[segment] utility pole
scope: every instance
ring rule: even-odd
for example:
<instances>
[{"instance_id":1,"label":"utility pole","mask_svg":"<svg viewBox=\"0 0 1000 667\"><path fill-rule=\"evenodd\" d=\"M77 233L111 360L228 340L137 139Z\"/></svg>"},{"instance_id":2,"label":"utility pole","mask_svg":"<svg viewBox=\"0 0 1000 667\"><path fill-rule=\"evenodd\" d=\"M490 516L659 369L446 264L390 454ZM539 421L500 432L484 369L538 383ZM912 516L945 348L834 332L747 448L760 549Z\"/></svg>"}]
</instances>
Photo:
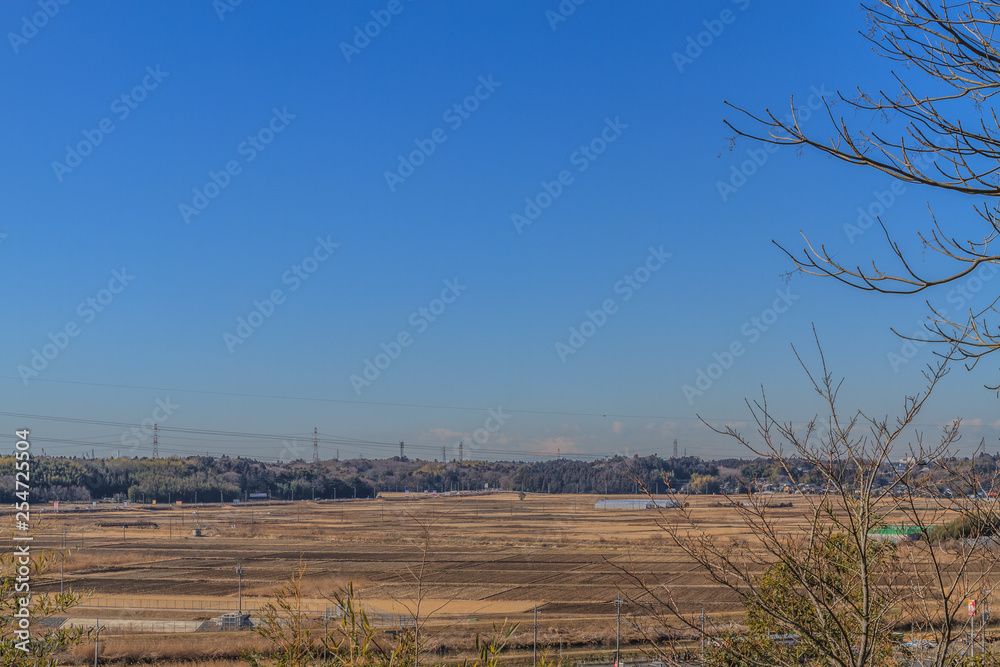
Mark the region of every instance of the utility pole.
<instances>
[{"instance_id":1,"label":"utility pole","mask_svg":"<svg viewBox=\"0 0 1000 667\"><path fill-rule=\"evenodd\" d=\"M989 620L990 613L988 608L986 605L986 597L988 593L987 591L983 591L981 595L982 600L983 618L981 625L982 635L982 650L985 661L986 651L986 627Z\"/></svg>"},{"instance_id":2,"label":"utility pole","mask_svg":"<svg viewBox=\"0 0 1000 667\"><path fill-rule=\"evenodd\" d=\"M621 667L620 662L620 630L621 610L622 600L621 600L620 591L615 602L617 608L616 621L616 650L614 667Z\"/></svg>"},{"instance_id":3,"label":"utility pole","mask_svg":"<svg viewBox=\"0 0 1000 667\"><path fill-rule=\"evenodd\" d=\"M986 625L990 619L990 608L986 606L986 594L984 591L983 596L983 656L984 662L986 657Z\"/></svg>"},{"instance_id":4,"label":"utility pole","mask_svg":"<svg viewBox=\"0 0 1000 667\"><path fill-rule=\"evenodd\" d=\"M97 667L98 663L99 649L99 634L100 628L99 623L99 619L95 619L95 646L94 663L95 667Z\"/></svg>"},{"instance_id":5,"label":"utility pole","mask_svg":"<svg viewBox=\"0 0 1000 667\"><path fill-rule=\"evenodd\" d=\"M970 619L970 657L974 658L975 652L975 610L976 600L970 598L968 601L968 608Z\"/></svg>"},{"instance_id":6,"label":"utility pole","mask_svg":"<svg viewBox=\"0 0 1000 667\"><path fill-rule=\"evenodd\" d=\"M242 612L242 576L243 572L241 559L238 563L237 571L238 577L238 613L241 614Z\"/></svg>"},{"instance_id":7,"label":"utility pole","mask_svg":"<svg viewBox=\"0 0 1000 667\"><path fill-rule=\"evenodd\" d=\"M705 636L705 624L706 620L705 615L704 608L703 606L702 611L700 618L701 622L701 637L700 646L701 662L704 662Z\"/></svg>"},{"instance_id":8,"label":"utility pole","mask_svg":"<svg viewBox=\"0 0 1000 667\"><path fill-rule=\"evenodd\" d=\"M537 666L537 604L534 605L533 640L533 667Z\"/></svg>"}]
</instances>

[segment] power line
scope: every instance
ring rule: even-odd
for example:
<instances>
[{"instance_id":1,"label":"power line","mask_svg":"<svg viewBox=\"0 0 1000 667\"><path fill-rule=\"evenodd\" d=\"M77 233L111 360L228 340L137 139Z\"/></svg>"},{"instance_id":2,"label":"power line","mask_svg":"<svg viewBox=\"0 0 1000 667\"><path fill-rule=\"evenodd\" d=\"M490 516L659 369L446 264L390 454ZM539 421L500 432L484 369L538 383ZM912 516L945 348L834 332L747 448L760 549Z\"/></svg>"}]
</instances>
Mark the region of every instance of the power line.
<instances>
[{"instance_id":1,"label":"power line","mask_svg":"<svg viewBox=\"0 0 1000 667\"><path fill-rule=\"evenodd\" d=\"M282 440L295 439L295 437L287 434L270 434L175 427L164 426L158 429L161 434L165 432L215 436L219 435L231 437L271 440ZM127 429L142 425L106 420L85 419L0 411L0 416L20 419L111 426ZM391 443L333 436L324 441L346 444L395 446L395 443Z\"/></svg>"},{"instance_id":2,"label":"power line","mask_svg":"<svg viewBox=\"0 0 1000 667\"><path fill-rule=\"evenodd\" d=\"M32 382L40 382L127 389L136 389L163 392L184 393L252 398L304 401L359 405L367 405L379 407L398 407L428 409L472 411L484 412L490 407L463 406L367 401L296 396L273 395L236 392L157 387L122 384L59 380L35 378ZM689 421L700 421L699 417L681 417L642 415L634 415L593 412L515 409L503 408L505 413L594 417L628 419L658 419L674 421L680 420ZM0 375L0 379L22 381L18 376Z\"/></svg>"},{"instance_id":3,"label":"power line","mask_svg":"<svg viewBox=\"0 0 1000 667\"><path fill-rule=\"evenodd\" d=\"M396 407L442 410L472 411L481 412L490 410L492 406L484 407L367 401L313 397L262 394L176 388L170 388L123 384L60 380L34 377L33 382L47 382L61 384L168 392L280 400L305 401L340 404L365 405L376 407ZM712 417L701 415L690 417L659 415L637 415L606 412L592 412L518 409L514 408L502 408L504 413L610 418L621 419L650 419L670 421L686 421L716 423L736 423L746 421L747 415L740 417ZM937 427L943 424L913 423L914 427ZM23 381L19 376L0 375L0 379ZM811 419L802 419L801 424L808 424ZM799 423L798 419L792 423ZM358 441L359 445L365 441Z\"/></svg>"},{"instance_id":4,"label":"power line","mask_svg":"<svg viewBox=\"0 0 1000 667\"><path fill-rule=\"evenodd\" d=\"M172 438L196 440L204 443L203 439L185 438L184 435L200 435L208 437L220 436L260 440L266 442L296 440L294 436L275 434L269 434L174 427L166 426L158 429L158 434L166 434ZM137 425L107 420L73 418L0 411L0 417L11 417L25 420L121 427L123 431ZM393 443L342 437L327 437L316 430L315 435L317 443L384 449L397 447L398 443ZM477 447L476 454L487 456L523 458L549 458L557 454L549 451L512 450L482 447ZM87 447L100 445L109 448L120 446L117 442L99 442L60 438L46 438L39 435L34 438L37 442L48 442ZM170 447L159 446L159 451L196 456L202 455L204 448L188 449L174 446ZM573 456L580 459L597 459L606 458L609 454L584 454L580 453ZM410 444L410 448L437 452L437 445L424 445ZM280 460L278 457L254 454L255 458L263 460ZM464 461L464 442L459 445L459 461ZM0 433L0 438L15 438L11 434ZM117 436L102 436L112 438Z\"/></svg>"}]
</instances>

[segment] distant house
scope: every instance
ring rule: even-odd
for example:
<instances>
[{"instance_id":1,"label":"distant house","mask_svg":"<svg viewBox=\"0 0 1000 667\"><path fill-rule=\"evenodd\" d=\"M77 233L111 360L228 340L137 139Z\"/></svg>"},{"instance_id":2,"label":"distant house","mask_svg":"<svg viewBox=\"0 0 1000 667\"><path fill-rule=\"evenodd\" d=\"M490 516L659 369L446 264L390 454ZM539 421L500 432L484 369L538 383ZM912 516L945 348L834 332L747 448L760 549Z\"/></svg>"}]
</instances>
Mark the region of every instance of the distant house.
<instances>
[{"instance_id":1,"label":"distant house","mask_svg":"<svg viewBox=\"0 0 1000 667\"><path fill-rule=\"evenodd\" d=\"M927 462L923 460L917 460L911 455L907 455L902 458L892 466L897 474L901 474L918 466L926 466ZM923 472L927 469L925 468L919 472Z\"/></svg>"}]
</instances>

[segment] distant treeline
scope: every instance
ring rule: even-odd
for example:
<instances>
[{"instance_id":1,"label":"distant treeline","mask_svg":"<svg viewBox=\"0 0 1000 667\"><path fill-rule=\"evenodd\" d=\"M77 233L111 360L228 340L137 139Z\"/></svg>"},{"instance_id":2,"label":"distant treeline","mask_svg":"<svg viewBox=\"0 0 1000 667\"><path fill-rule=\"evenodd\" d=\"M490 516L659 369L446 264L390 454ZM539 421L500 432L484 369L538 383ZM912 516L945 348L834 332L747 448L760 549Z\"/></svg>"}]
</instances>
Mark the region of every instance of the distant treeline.
<instances>
[{"instance_id":1,"label":"distant treeline","mask_svg":"<svg viewBox=\"0 0 1000 667\"><path fill-rule=\"evenodd\" d=\"M31 497L36 501L86 501L102 499L141 501L227 502L263 492L276 499L338 498L370 498L382 491L438 492L489 488L538 493L580 493L629 494L638 492L632 473L654 492L665 493L668 483L675 489L697 476L714 477L718 466L693 457L665 460L656 456L627 458L621 457L595 461L560 459L541 462L490 461L432 462L395 457L391 459L271 463L242 458L174 457L153 459L38 457L32 461ZM15 462L13 457L0 457L0 502L13 502Z\"/></svg>"},{"instance_id":2,"label":"distant treeline","mask_svg":"<svg viewBox=\"0 0 1000 667\"><path fill-rule=\"evenodd\" d=\"M165 502L173 500L211 502L245 499L250 493L267 493L281 499L320 497L334 498L369 497L374 488L349 469L326 465L312 466L266 463L249 459L204 457L145 459L88 459L53 457L41 457L33 459L31 470L31 498L36 501L83 501L103 499ZM13 502L15 488L13 457L0 458L0 501Z\"/></svg>"},{"instance_id":3,"label":"distant treeline","mask_svg":"<svg viewBox=\"0 0 1000 667\"><path fill-rule=\"evenodd\" d=\"M800 462L789 462L787 468L776 461L731 459L708 461L695 457L663 458L655 456L612 457L591 462L564 458L538 462L502 461L426 461L403 458L308 462L302 460L272 463L237 457L133 458L88 459L61 457L40 457L32 460L31 499L37 501L88 501L108 498L112 500L210 502L248 499L251 494L265 493L276 499L320 499L369 498L383 491L439 492L490 488L537 493L633 494L640 491L638 482L654 493L665 493L668 489L694 493L741 492L747 483L763 489L766 483L778 490L789 482L789 469L799 484L817 484L823 480L816 470ZM15 501L15 459L0 456L0 501L10 503ZM981 455L965 462L986 477L996 470L1000 456ZM887 465L885 481L899 478ZM852 472L845 467L845 482Z\"/></svg>"}]
</instances>

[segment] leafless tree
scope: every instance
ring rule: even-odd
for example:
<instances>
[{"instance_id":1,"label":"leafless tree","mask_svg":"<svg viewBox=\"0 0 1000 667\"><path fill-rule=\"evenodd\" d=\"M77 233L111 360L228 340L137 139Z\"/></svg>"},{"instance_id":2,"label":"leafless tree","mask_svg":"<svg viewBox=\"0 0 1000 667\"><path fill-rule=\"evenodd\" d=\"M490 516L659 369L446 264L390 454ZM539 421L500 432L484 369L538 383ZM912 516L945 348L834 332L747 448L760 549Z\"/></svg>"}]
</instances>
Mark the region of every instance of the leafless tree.
<instances>
[{"instance_id":1,"label":"leafless tree","mask_svg":"<svg viewBox=\"0 0 1000 667\"><path fill-rule=\"evenodd\" d=\"M878 170L902 181L980 197L1000 197L1000 126L991 99L1000 89L1000 46L992 43L1000 21L1000 2L941 0L880 0L861 5L867 11L868 29L864 34L877 53L904 66L905 74L892 71L893 89L872 93L859 89L853 94L839 94L823 103L833 129L815 134L805 132L793 97L790 114L754 113L731 104L748 122L725 122L737 135L772 144L807 147L848 163ZM892 294L913 294L973 276L974 272L996 272L1000 256L988 248L1000 232L1000 208L992 203L973 204L975 227L966 221L941 223L931 211L930 229L916 233L923 246L944 258L947 268L940 272L919 268L920 258L903 251L878 218L896 265L886 269L873 259L870 267L845 263L823 246L807 239L802 251L786 251L801 271L831 277L859 289ZM930 340L947 344L950 352L973 368L983 356L1000 348L1000 330L995 318L997 301L957 318L927 304L931 311L926 335ZM836 111L847 108L858 119L852 124ZM990 388L1000 392L1000 382Z\"/></svg>"},{"instance_id":2,"label":"leafless tree","mask_svg":"<svg viewBox=\"0 0 1000 667\"><path fill-rule=\"evenodd\" d=\"M896 664L902 650L895 633L904 628L919 628L934 647L925 658L936 665L950 664L969 625L964 601L996 585L1000 552L990 536L1000 529L1000 520L990 503L976 492L991 487L996 473L975 468L975 461L955 456L960 424L954 421L932 440L913 430L915 421L935 386L947 372L947 358L927 368L925 390L905 399L901 415L893 420L858 411L846 418L837 405L841 382L831 376L820 348L817 372L811 372L799 356L813 390L823 399L823 414L804 427L777 420L764 397L749 404L757 437L746 436L730 426L706 425L780 467L792 486L795 512L777 508L779 498L751 480L743 480L743 494L725 498L746 525L745 540L714 532L703 507L678 496L678 508L659 510L659 524L673 546L697 565L695 571L736 596L746 612L741 631L706 627L686 613L674 598L670 582L658 582L653 574L622 568L634 583L632 600L673 629L710 639L706 664L733 665L829 664L853 667ZM960 540L946 538L945 527L965 530Z\"/></svg>"},{"instance_id":3,"label":"leafless tree","mask_svg":"<svg viewBox=\"0 0 1000 667\"><path fill-rule=\"evenodd\" d=\"M449 515L449 511L421 515L413 511L406 513L406 540L412 547L418 558L415 562L407 563L396 575L405 592L399 597L394 597L395 602L405 609L412 622L413 667L418 667L427 642L434 636L427 624L460 594L461 589L448 591L440 585L439 555L433 547L437 524ZM440 597L430 597L433 593Z\"/></svg>"}]
</instances>

